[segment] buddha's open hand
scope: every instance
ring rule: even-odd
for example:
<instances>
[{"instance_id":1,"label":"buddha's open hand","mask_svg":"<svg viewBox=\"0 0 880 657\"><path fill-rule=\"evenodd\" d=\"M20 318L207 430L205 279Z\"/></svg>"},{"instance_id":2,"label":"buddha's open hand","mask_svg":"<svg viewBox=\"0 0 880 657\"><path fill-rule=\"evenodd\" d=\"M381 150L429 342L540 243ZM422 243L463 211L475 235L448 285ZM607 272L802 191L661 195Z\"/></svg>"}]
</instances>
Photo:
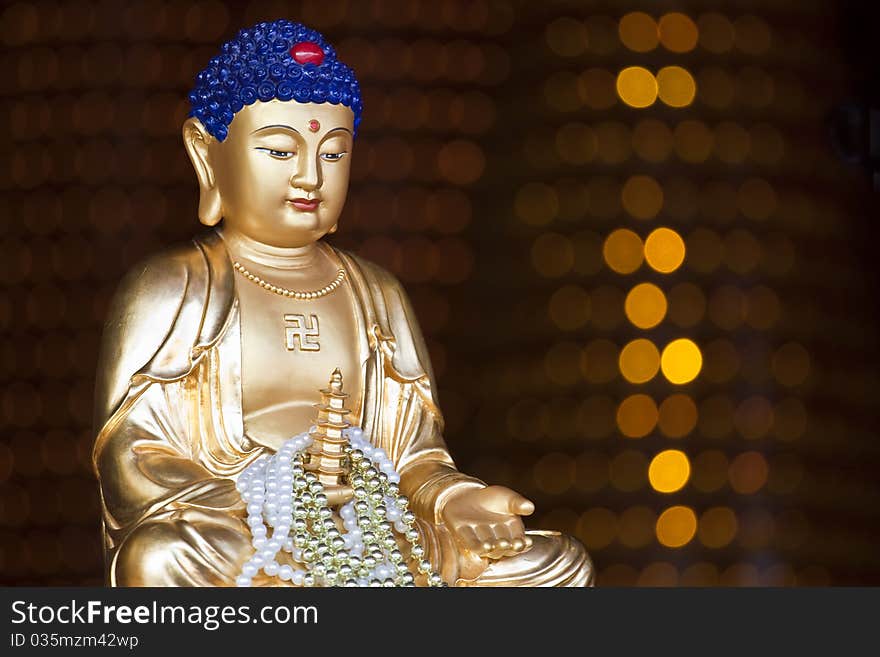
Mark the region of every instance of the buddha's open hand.
<instances>
[{"instance_id":1,"label":"buddha's open hand","mask_svg":"<svg viewBox=\"0 0 880 657\"><path fill-rule=\"evenodd\" d=\"M489 486L485 488L463 490L449 499L441 514L446 525L457 539L466 549L479 556L496 559L518 553L531 546L531 539L527 536L520 515L530 515L534 510L534 503L510 489L502 486Z\"/></svg>"}]
</instances>

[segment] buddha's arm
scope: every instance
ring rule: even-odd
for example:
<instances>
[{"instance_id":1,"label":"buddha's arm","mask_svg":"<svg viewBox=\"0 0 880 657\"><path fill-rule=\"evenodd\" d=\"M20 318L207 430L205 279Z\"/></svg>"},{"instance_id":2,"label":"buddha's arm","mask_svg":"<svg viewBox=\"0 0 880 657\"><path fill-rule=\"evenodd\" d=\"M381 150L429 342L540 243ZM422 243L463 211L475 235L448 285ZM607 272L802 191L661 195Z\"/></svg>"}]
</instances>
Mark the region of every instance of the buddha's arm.
<instances>
[{"instance_id":1,"label":"buddha's arm","mask_svg":"<svg viewBox=\"0 0 880 657\"><path fill-rule=\"evenodd\" d=\"M232 585L241 561L249 555L250 547L243 506L231 478L216 475L201 459L196 438L199 412L197 374L191 363L191 346L201 324L206 274L200 254L192 248L153 259L134 268L122 283L109 310L97 375L96 400L96 440L92 458L100 485L109 581L113 585Z\"/></svg>"},{"instance_id":2,"label":"buddha's arm","mask_svg":"<svg viewBox=\"0 0 880 657\"><path fill-rule=\"evenodd\" d=\"M94 450L94 464L100 484L109 529L125 534L138 524L188 506L229 510L242 505L232 480L215 476L187 454L185 428L166 398L182 387L180 382L169 384L152 383L125 403L99 433Z\"/></svg>"},{"instance_id":3,"label":"buddha's arm","mask_svg":"<svg viewBox=\"0 0 880 657\"><path fill-rule=\"evenodd\" d=\"M104 521L108 539L109 579L111 584L127 586L187 586L232 585L242 563L251 553L249 530L243 521L244 507L231 479L216 476L192 458L185 447L186 432L167 397L180 394L179 384L153 384L122 408L101 433L96 444L94 459L101 487Z\"/></svg>"},{"instance_id":4,"label":"buddha's arm","mask_svg":"<svg viewBox=\"0 0 880 657\"><path fill-rule=\"evenodd\" d=\"M394 337L394 349L385 362L385 375L387 382L384 402L386 414L393 414L393 428L387 430L389 452L396 464L401 476L401 491L409 497L416 515L435 524L442 523L441 513L446 501L460 490L486 488L486 483L458 471L442 437L443 419L436 400L436 386L426 344L408 298L402 287L390 274L380 271L377 277L380 295L388 320L388 327Z\"/></svg>"}]
</instances>

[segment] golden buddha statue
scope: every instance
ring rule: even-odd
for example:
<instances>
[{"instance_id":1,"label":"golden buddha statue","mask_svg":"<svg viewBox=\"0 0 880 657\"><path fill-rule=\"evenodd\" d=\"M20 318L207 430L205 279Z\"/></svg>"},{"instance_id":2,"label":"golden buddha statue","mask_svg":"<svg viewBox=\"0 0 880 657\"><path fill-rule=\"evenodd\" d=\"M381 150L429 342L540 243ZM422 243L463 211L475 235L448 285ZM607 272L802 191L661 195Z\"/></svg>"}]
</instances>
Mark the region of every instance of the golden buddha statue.
<instances>
[{"instance_id":1,"label":"golden buddha statue","mask_svg":"<svg viewBox=\"0 0 880 657\"><path fill-rule=\"evenodd\" d=\"M199 76L190 100L194 110L183 126L183 141L199 182L199 220L209 229L189 243L166 250L133 268L117 290L105 327L97 376L94 463L101 489L107 584L114 586L232 586L255 549L245 503L235 485L244 470L314 424L318 390L327 388L328 375L336 369L345 377L349 418L392 462L430 565L448 585L505 586L580 586L592 584L592 566L580 542L557 532L525 530L521 516L533 513L533 503L506 487L488 485L457 470L442 438L443 422L427 350L407 296L398 281L380 267L329 245L323 238L336 230L348 189L350 164L362 107L357 80L319 33L289 21L276 21L239 32ZM253 575L252 585L297 585L260 573Z\"/></svg>"}]
</instances>

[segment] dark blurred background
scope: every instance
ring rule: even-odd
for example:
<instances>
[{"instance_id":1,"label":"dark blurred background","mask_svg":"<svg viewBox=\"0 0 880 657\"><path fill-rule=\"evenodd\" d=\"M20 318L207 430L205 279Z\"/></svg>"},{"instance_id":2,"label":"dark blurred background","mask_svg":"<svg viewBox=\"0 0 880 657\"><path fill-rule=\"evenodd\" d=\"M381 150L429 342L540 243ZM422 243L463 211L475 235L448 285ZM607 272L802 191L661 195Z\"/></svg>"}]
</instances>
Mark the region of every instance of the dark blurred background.
<instances>
[{"instance_id":1,"label":"dark blurred background","mask_svg":"<svg viewBox=\"0 0 880 657\"><path fill-rule=\"evenodd\" d=\"M101 584L97 487L90 464L93 382L101 326L115 285L136 260L198 232L196 183L178 134L195 74L236 30L264 19L289 18L322 30L357 72L364 90L365 115L354 153L352 190L335 242L391 269L408 288L431 348L450 447L461 470L518 489L538 504L530 526L561 529L580 537L594 557L600 585L880 585L880 444L878 440L877 193L873 190L880 138L870 110L878 106L880 13L872 3L778 0L612 2L418 1L217 2L38 0L5 4L0 12L0 203L0 572L6 585Z\"/></svg>"}]
</instances>

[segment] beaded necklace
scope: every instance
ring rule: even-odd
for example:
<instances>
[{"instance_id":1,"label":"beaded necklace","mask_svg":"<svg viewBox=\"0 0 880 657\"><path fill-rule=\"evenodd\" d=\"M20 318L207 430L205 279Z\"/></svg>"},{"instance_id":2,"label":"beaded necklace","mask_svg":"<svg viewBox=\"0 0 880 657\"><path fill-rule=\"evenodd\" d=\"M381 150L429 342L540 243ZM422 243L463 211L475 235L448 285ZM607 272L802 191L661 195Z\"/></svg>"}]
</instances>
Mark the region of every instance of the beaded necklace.
<instances>
[{"instance_id":1,"label":"beaded necklace","mask_svg":"<svg viewBox=\"0 0 880 657\"><path fill-rule=\"evenodd\" d=\"M289 439L274 455L263 455L244 470L235 483L246 505L255 553L244 565L236 581L237 586L250 586L259 571L300 586L396 587L417 585L407 560L428 586L447 586L426 558L415 524L415 515L407 509L409 500L398 491L400 477L384 450L371 445L359 427L349 427L342 434L349 440L344 449L351 465L350 481L355 498L340 507L339 512L345 532L339 532L322 485L315 474L304 469L304 452L313 442L308 432ZM281 549L290 553L296 566L278 564L276 558ZM403 537L410 548L407 559L399 549L395 533Z\"/></svg>"}]
</instances>

